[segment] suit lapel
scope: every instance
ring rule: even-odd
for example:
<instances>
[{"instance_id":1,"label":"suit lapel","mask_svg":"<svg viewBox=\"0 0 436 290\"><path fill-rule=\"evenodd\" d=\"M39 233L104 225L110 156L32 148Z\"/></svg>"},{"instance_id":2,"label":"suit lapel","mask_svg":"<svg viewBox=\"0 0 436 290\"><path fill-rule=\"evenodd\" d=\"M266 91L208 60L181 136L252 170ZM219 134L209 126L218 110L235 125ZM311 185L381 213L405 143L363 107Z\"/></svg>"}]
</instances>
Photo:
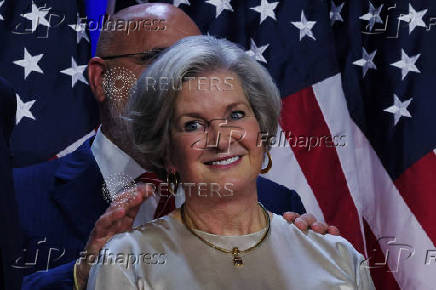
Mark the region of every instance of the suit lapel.
<instances>
[{"instance_id":1,"label":"suit lapel","mask_svg":"<svg viewBox=\"0 0 436 290\"><path fill-rule=\"evenodd\" d=\"M54 189L51 193L51 197L63 214L67 222L80 239L86 241L90 232L99 216L104 212L108 205L105 201L102 195L103 178L90 149L93 138L88 140L74 152L62 158L62 159L55 175L55 184Z\"/></svg>"}]
</instances>

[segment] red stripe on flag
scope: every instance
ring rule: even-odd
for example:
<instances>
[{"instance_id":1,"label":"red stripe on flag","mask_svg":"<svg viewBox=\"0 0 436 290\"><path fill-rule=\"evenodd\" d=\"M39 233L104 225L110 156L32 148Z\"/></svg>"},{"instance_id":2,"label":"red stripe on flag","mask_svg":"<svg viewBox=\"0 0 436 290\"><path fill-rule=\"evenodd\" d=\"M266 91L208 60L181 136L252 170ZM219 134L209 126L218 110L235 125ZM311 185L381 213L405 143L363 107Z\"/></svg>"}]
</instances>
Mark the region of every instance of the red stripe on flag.
<instances>
[{"instance_id":1,"label":"red stripe on flag","mask_svg":"<svg viewBox=\"0 0 436 290\"><path fill-rule=\"evenodd\" d=\"M386 256L381 249L376 237L371 230L365 219L364 220L364 227L367 249L371 276L376 287L376 289L395 290L400 289L398 284L388 266L386 262Z\"/></svg>"},{"instance_id":2,"label":"red stripe on flag","mask_svg":"<svg viewBox=\"0 0 436 290\"><path fill-rule=\"evenodd\" d=\"M303 172L318 201L320 207L324 214L325 220L328 224L337 226L340 230L342 235L353 244L356 249L362 253L364 249L363 244L363 239L359 222L358 213L353 201L335 148L327 140L332 137L316 99L312 87L301 90L295 94L286 97L283 101L283 108L281 116L281 125L295 154L297 160L300 165ZM310 137L317 138L323 144L314 147L304 146ZM289 140L289 137L295 138Z\"/></svg>"},{"instance_id":3,"label":"red stripe on flag","mask_svg":"<svg viewBox=\"0 0 436 290\"><path fill-rule=\"evenodd\" d=\"M432 151L424 156L405 171L394 183L407 204L431 240L436 244L436 229L435 225L436 217L436 212L432 205L436 204L436 154Z\"/></svg>"}]
</instances>

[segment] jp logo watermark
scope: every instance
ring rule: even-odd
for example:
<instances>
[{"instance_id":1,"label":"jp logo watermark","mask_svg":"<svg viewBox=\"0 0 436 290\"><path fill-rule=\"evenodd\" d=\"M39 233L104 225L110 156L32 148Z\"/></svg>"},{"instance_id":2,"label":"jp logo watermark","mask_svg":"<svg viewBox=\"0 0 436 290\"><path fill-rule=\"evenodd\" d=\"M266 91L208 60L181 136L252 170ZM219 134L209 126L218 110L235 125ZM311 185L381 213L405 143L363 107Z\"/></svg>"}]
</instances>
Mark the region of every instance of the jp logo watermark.
<instances>
[{"instance_id":1,"label":"jp logo watermark","mask_svg":"<svg viewBox=\"0 0 436 290\"><path fill-rule=\"evenodd\" d=\"M11 32L14 34L32 34L36 33L37 38L48 38L49 34L49 29L52 29L58 27L65 22L66 18L66 14L61 12L56 11L49 7L45 4L39 7L33 2L32 3L29 11L19 14L23 18L16 24ZM41 27L38 31L37 29L41 26Z\"/></svg>"},{"instance_id":2,"label":"jp logo watermark","mask_svg":"<svg viewBox=\"0 0 436 290\"><path fill-rule=\"evenodd\" d=\"M433 26L436 26L436 17L429 16L427 15L428 9L417 10L409 3L409 10L399 9L396 4L386 7L382 4L375 8L371 3L368 13L362 15L358 18L364 21L368 21L361 33L368 35L374 35L387 34L387 38L399 38L401 28L407 26L409 34L411 33L420 27L428 31L432 30Z\"/></svg>"},{"instance_id":3,"label":"jp logo watermark","mask_svg":"<svg viewBox=\"0 0 436 290\"><path fill-rule=\"evenodd\" d=\"M35 272L46 272L58 261L64 256L66 252L66 248L58 248L50 246L49 245L45 236L44 239L40 240L35 243L35 248L28 249L26 248L22 250L22 254L15 259L11 267L15 269L39 269Z\"/></svg>"},{"instance_id":4,"label":"jp logo watermark","mask_svg":"<svg viewBox=\"0 0 436 290\"><path fill-rule=\"evenodd\" d=\"M191 132L191 134L195 140L191 145L192 148L196 150L208 150L217 151L221 154L231 154L231 142L237 142L242 140L246 135L246 131L242 125L243 125L241 120L223 119L201 120L197 121L200 128L195 132ZM217 130L212 133L210 129L214 122L216 122Z\"/></svg>"},{"instance_id":5,"label":"jp logo watermark","mask_svg":"<svg viewBox=\"0 0 436 290\"><path fill-rule=\"evenodd\" d=\"M361 262L367 262L362 266L373 269L386 267L387 265L391 266L389 272L398 272L401 264L406 260L410 259L415 253L415 249L410 245L403 243L398 243L395 237L380 237L377 242L385 249L384 255L380 253L374 248L372 252L367 259Z\"/></svg>"}]
</instances>

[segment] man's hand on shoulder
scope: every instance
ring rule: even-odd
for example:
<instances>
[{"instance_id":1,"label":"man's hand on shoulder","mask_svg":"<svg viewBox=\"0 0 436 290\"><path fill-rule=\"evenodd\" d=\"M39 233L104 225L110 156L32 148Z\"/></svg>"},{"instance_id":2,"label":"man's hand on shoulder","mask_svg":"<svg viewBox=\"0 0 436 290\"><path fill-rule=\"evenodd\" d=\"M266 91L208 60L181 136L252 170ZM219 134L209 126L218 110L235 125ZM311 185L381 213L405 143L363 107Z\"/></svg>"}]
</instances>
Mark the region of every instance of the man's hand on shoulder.
<instances>
[{"instance_id":1,"label":"man's hand on shoulder","mask_svg":"<svg viewBox=\"0 0 436 290\"><path fill-rule=\"evenodd\" d=\"M116 196L116 197L106 211L96 222L84 250L84 254L76 265L77 289L85 289L87 282L91 266L86 261L86 257L92 255L97 256L103 247L114 235L131 230L133 223L141 205L147 198L153 194L153 188L149 185L138 183L136 187L136 193L132 194L131 190L122 193Z\"/></svg>"},{"instance_id":2,"label":"man's hand on shoulder","mask_svg":"<svg viewBox=\"0 0 436 290\"><path fill-rule=\"evenodd\" d=\"M294 212L285 212L282 217L290 223L295 223L296 227L303 231L310 229L316 232L321 234L325 234L340 235L340 232L338 228L334 226L330 226L325 223L318 221L315 216L309 213L306 213L302 215Z\"/></svg>"}]
</instances>

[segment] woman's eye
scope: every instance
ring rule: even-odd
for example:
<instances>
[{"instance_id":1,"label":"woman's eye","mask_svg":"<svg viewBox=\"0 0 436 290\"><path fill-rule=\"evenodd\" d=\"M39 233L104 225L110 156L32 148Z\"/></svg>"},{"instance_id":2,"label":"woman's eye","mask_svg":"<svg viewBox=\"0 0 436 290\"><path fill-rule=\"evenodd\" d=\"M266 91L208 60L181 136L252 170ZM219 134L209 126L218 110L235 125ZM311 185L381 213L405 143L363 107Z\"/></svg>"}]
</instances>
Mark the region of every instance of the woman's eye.
<instances>
[{"instance_id":1,"label":"woman's eye","mask_svg":"<svg viewBox=\"0 0 436 290\"><path fill-rule=\"evenodd\" d=\"M190 122L186 122L184 126L184 131L189 132L191 132L199 129L203 127L203 124L199 121L188 121Z\"/></svg>"},{"instance_id":2,"label":"woman's eye","mask_svg":"<svg viewBox=\"0 0 436 290\"><path fill-rule=\"evenodd\" d=\"M243 118L244 116L245 118L245 112L243 111L232 111L230 117L231 120L238 120Z\"/></svg>"}]
</instances>

